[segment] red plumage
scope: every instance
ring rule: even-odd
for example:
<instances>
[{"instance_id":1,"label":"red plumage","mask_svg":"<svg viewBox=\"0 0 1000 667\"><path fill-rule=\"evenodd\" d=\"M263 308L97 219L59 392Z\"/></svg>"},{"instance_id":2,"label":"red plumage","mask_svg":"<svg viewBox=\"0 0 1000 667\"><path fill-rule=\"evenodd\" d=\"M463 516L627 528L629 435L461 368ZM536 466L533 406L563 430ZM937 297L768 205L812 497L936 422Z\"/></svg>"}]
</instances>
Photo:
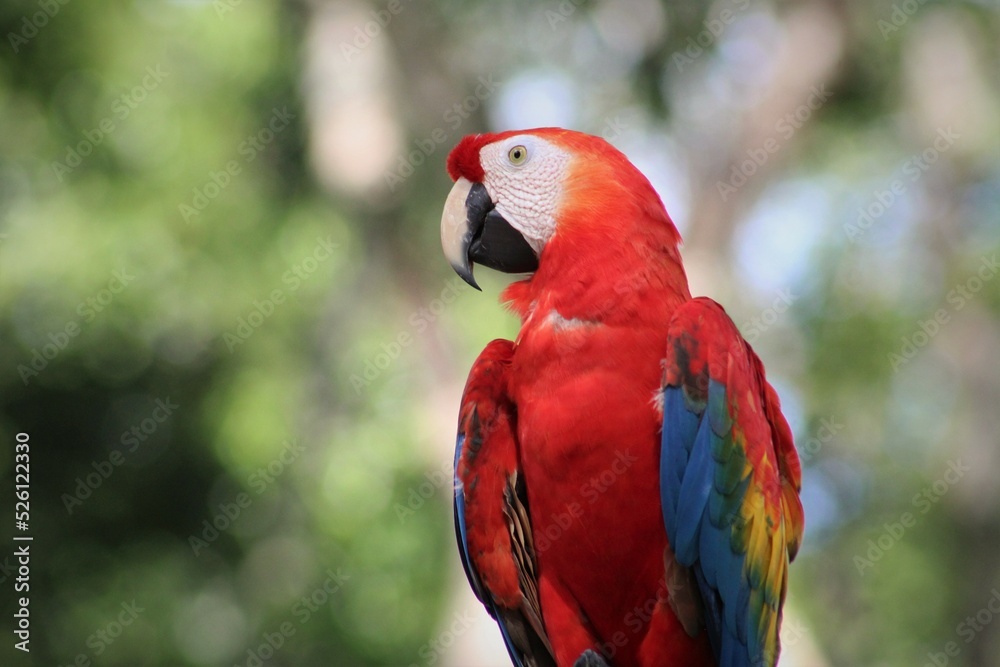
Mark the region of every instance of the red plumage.
<instances>
[{"instance_id":1,"label":"red plumage","mask_svg":"<svg viewBox=\"0 0 1000 667\"><path fill-rule=\"evenodd\" d=\"M452 179L457 181L461 176L472 182L479 182L483 180L484 172L479 155L481 148L492 141L496 135L488 134L479 134L465 136L452 151L447 160L447 170Z\"/></svg>"},{"instance_id":2,"label":"red plumage","mask_svg":"<svg viewBox=\"0 0 1000 667\"><path fill-rule=\"evenodd\" d=\"M529 278L509 285L501 297L523 320L516 342L493 341L474 364L463 398L459 434L465 437L456 470L464 496L469 560L482 581L483 595L515 635L539 624L560 667L569 666L588 648L598 650L617 667L667 665L706 666L716 664L706 631L691 634L699 608L685 571L672 561L659 500L662 411L654 402L660 391L668 333L675 311L691 299L678 249L680 237L652 186L619 152L600 139L553 128L530 131L576 156L563 187L557 230L542 251L537 271ZM479 158L481 148L515 133L466 136L447 158L451 178L481 181L485 174ZM766 383L766 418L783 424L773 391ZM516 518L520 486L530 522L526 527ZM793 449L778 456L779 465L799 470ZM746 385L758 389L763 378Z\"/></svg>"}]
</instances>

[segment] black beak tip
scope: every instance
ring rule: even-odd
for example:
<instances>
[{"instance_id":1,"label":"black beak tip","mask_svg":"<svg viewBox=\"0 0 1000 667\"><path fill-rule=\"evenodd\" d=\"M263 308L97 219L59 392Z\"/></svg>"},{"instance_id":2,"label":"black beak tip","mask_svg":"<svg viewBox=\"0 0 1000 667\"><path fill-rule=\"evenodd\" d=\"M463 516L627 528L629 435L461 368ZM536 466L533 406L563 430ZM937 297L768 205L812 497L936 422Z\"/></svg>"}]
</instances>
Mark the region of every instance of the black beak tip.
<instances>
[{"instance_id":1,"label":"black beak tip","mask_svg":"<svg viewBox=\"0 0 1000 667\"><path fill-rule=\"evenodd\" d=\"M461 278L476 290L482 291L473 275L473 268L476 263L506 273L522 273L533 272L538 269L538 259L534 250L521 233L508 223L496 209L483 183L470 183L463 181L470 186L464 202L464 224L456 224L462 217L458 210L458 200L450 195L442 225L442 239L452 267ZM458 182L452 193L462 193ZM461 239L457 238L459 230L462 234Z\"/></svg>"},{"instance_id":2,"label":"black beak tip","mask_svg":"<svg viewBox=\"0 0 1000 667\"><path fill-rule=\"evenodd\" d=\"M482 291L482 290L475 280L471 266L467 265L452 265L453 270L467 283L472 287L478 291Z\"/></svg>"}]
</instances>

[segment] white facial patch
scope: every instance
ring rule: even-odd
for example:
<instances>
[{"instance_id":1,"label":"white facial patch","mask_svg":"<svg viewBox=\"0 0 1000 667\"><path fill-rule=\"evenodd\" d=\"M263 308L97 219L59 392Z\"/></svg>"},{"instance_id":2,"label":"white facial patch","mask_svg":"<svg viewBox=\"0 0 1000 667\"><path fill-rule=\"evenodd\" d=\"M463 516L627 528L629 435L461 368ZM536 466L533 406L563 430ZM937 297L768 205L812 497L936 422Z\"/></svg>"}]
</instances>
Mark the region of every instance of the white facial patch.
<instances>
[{"instance_id":1,"label":"white facial patch","mask_svg":"<svg viewBox=\"0 0 1000 667\"><path fill-rule=\"evenodd\" d=\"M517 135L484 147L481 151L480 160L485 172L484 185L491 198L496 204L496 210L510 225L521 233L537 255L555 232L556 222L555 216L562 197L562 186L571 157L569 153L537 136L529 135Z\"/></svg>"}]
</instances>

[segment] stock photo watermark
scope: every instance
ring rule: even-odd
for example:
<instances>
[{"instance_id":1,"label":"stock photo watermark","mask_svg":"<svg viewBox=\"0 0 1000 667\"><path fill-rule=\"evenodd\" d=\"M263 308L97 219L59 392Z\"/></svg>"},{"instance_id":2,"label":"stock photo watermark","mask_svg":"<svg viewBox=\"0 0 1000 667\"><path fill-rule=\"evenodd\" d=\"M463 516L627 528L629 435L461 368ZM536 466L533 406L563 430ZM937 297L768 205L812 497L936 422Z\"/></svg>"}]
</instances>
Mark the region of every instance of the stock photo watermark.
<instances>
[{"instance_id":1,"label":"stock photo watermark","mask_svg":"<svg viewBox=\"0 0 1000 667\"><path fill-rule=\"evenodd\" d=\"M777 322L781 314L785 313L798 298L787 288L781 290L777 293L770 306L764 309L761 313L747 321L740 327L744 337L748 343L754 343L757 338Z\"/></svg>"},{"instance_id":2,"label":"stock photo watermark","mask_svg":"<svg viewBox=\"0 0 1000 667\"><path fill-rule=\"evenodd\" d=\"M178 210L185 222L189 224L203 213L207 208L243 171L244 166L250 164L258 158L276 138L280 134L289 127L296 115L290 112L287 107L278 108L274 107L271 115L263 127L246 137L237 147L236 152L242 160L235 158L229 160L218 170L210 170L207 179L199 186L193 187L191 201L178 203Z\"/></svg>"},{"instance_id":3,"label":"stock photo watermark","mask_svg":"<svg viewBox=\"0 0 1000 667\"><path fill-rule=\"evenodd\" d=\"M958 623L954 632L963 640L963 644L953 641L947 641L940 651L931 651L927 653L928 661L924 663L922 667L945 667L955 658L960 655L964 645L969 645L977 638L982 631L988 627L1000 612L1000 590L993 588L990 592L990 597L981 608Z\"/></svg>"},{"instance_id":4,"label":"stock photo watermark","mask_svg":"<svg viewBox=\"0 0 1000 667\"><path fill-rule=\"evenodd\" d=\"M594 505L604 493L618 482L639 459L628 451L615 450L613 462L606 468L583 483L578 490L578 496L586 501L587 506ZM580 518L585 514L585 506L580 502L574 500L565 504L566 512L552 513L549 523L534 530L534 535L536 551L540 553L546 551Z\"/></svg>"},{"instance_id":5,"label":"stock photo watermark","mask_svg":"<svg viewBox=\"0 0 1000 667\"><path fill-rule=\"evenodd\" d=\"M550 9L546 10L545 17L548 23L550 30L555 31L559 25L567 21L576 11L581 4L583 4L584 0L561 0L556 6L554 10Z\"/></svg>"},{"instance_id":6,"label":"stock photo watermark","mask_svg":"<svg viewBox=\"0 0 1000 667\"><path fill-rule=\"evenodd\" d=\"M217 17L221 20L244 4L244 0L213 0L213 7Z\"/></svg>"},{"instance_id":7,"label":"stock photo watermark","mask_svg":"<svg viewBox=\"0 0 1000 667\"><path fill-rule=\"evenodd\" d=\"M928 0L902 0L904 1L893 4L888 20L884 19L880 19L876 22L883 39L888 40L890 35L898 31L911 17L917 13L920 8L926 4Z\"/></svg>"},{"instance_id":8,"label":"stock photo watermark","mask_svg":"<svg viewBox=\"0 0 1000 667\"><path fill-rule=\"evenodd\" d=\"M38 347L32 347L28 364L18 364L17 370L24 385L28 386L32 379L38 377L59 354L68 347L72 340L82 333L82 325L91 323L117 298L136 277L123 268L112 272L112 277L102 289L80 301L76 308L79 319L70 319L60 329L47 333L48 342Z\"/></svg>"},{"instance_id":9,"label":"stock photo watermark","mask_svg":"<svg viewBox=\"0 0 1000 667\"><path fill-rule=\"evenodd\" d=\"M233 667L263 667L286 643L303 626L321 609L325 608L333 598L352 577L337 566L336 571L328 568L325 572L326 578L308 594L303 596L291 607L289 614L297 621L298 625L289 620L284 620L271 630L260 634L260 643L246 650L244 660Z\"/></svg>"},{"instance_id":10,"label":"stock photo watermark","mask_svg":"<svg viewBox=\"0 0 1000 667\"><path fill-rule=\"evenodd\" d=\"M843 229L849 241L857 242L886 212L915 183L938 161L942 154L948 151L961 136L950 127L946 129L939 128L932 144L921 152L911 156L901 164L899 170L904 178L894 178L885 189L875 189L868 203L858 209L856 218L853 222L845 223Z\"/></svg>"},{"instance_id":11,"label":"stock photo watermark","mask_svg":"<svg viewBox=\"0 0 1000 667\"><path fill-rule=\"evenodd\" d=\"M382 178L391 193L407 179L456 132L467 119L481 107L483 103L495 94L502 83L494 80L494 74L478 77L478 84L470 95L448 107L442 114L444 125L434 129L424 137L413 141L414 149L399 156L395 168L385 171Z\"/></svg>"},{"instance_id":12,"label":"stock photo watermark","mask_svg":"<svg viewBox=\"0 0 1000 667\"><path fill-rule=\"evenodd\" d=\"M341 53L345 59L349 63L376 40L392 21L394 17L400 14L412 0L388 0L384 7L370 10L371 19L360 25L356 25L353 30L353 35L350 42L342 41L339 45Z\"/></svg>"},{"instance_id":13,"label":"stock photo watermark","mask_svg":"<svg viewBox=\"0 0 1000 667\"><path fill-rule=\"evenodd\" d=\"M93 653L81 652L76 655L71 663L68 663L65 667L90 667L96 663L92 658L99 658L126 630L146 610L138 605L135 599L129 602L123 602L119 605L121 609L114 619L105 624L87 637L85 644ZM56 667L64 667L60 664Z\"/></svg>"},{"instance_id":14,"label":"stock photo watermark","mask_svg":"<svg viewBox=\"0 0 1000 667\"><path fill-rule=\"evenodd\" d=\"M122 449L113 449L106 459L91 462L92 471L84 476L79 476L75 479L76 485L72 493L63 493L61 498L68 515L72 515L75 509L80 506L100 488L126 460L127 455L132 454L165 422L169 419L180 406L167 397L163 399L156 398L152 412L120 435L120 442Z\"/></svg>"},{"instance_id":15,"label":"stock photo watermark","mask_svg":"<svg viewBox=\"0 0 1000 667\"><path fill-rule=\"evenodd\" d=\"M820 418L820 424L816 429L815 434L803 441L798 442L796 447L801 462L805 463L813 459L825 445L833 440L837 434L846 428L844 424L837 422L835 416Z\"/></svg>"},{"instance_id":16,"label":"stock photo watermark","mask_svg":"<svg viewBox=\"0 0 1000 667\"><path fill-rule=\"evenodd\" d=\"M114 100L110 106L110 113L98 121L94 128L82 131L83 138L74 145L66 145L63 161L53 161L51 166L60 183L69 174L83 163L85 158L89 156L120 126L116 123L124 122L170 74L157 65L146 67L145 74L137 84Z\"/></svg>"},{"instance_id":17,"label":"stock photo watermark","mask_svg":"<svg viewBox=\"0 0 1000 667\"><path fill-rule=\"evenodd\" d=\"M864 553L854 555L853 562L860 576L865 576L867 570L873 569L895 545L899 543L908 531L918 525L920 518L928 513L948 492L956 484L971 470L971 466L963 464L961 460L948 461L948 467L941 477L923 488L911 498L911 506L915 511L903 511L895 521L884 522L878 537L869 539Z\"/></svg>"},{"instance_id":18,"label":"stock photo watermark","mask_svg":"<svg viewBox=\"0 0 1000 667\"><path fill-rule=\"evenodd\" d=\"M232 527L259 496L301 456L305 449L296 439L283 441L281 453L266 465L257 469L247 477L246 485L254 491L255 495L242 491L230 500L219 503L211 516L202 520L200 533L188 535L188 543L196 557Z\"/></svg>"},{"instance_id":19,"label":"stock photo watermark","mask_svg":"<svg viewBox=\"0 0 1000 667\"><path fill-rule=\"evenodd\" d=\"M418 654L422 660L420 663L410 663L409 667L421 667L421 665L433 665L453 646L458 639L474 626L476 619L468 609L453 615L447 628L430 640L422 645L418 650Z\"/></svg>"},{"instance_id":20,"label":"stock photo watermark","mask_svg":"<svg viewBox=\"0 0 1000 667\"><path fill-rule=\"evenodd\" d=\"M735 21L738 16L750 6L750 0L735 0L731 3L734 8L724 8L720 10L717 17L708 19L703 22L704 28L697 35L688 37L687 45L683 51L675 51L671 57L671 61L676 67L678 72L691 65L722 36L728 27Z\"/></svg>"},{"instance_id":21,"label":"stock photo watermark","mask_svg":"<svg viewBox=\"0 0 1000 667\"><path fill-rule=\"evenodd\" d=\"M359 370L349 376L349 381L358 396L385 372L417 338L424 333L459 296L464 282L461 278L456 276L447 281L444 287L436 298L430 301L427 305L416 310L408 318L409 328L401 330L390 341L381 343L378 352L364 360Z\"/></svg>"},{"instance_id":22,"label":"stock photo watermark","mask_svg":"<svg viewBox=\"0 0 1000 667\"><path fill-rule=\"evenodd\" d=\"M977 269L969 278L956 284L946 295L945 300L948 307L941 307L925 319L919 319L915 330L901 338L901 347L897 350L886 355L893 372L897 372L915 358L922 349L928 346L933 339L951 320L953 315L966 307L984 287L989 282L995 278L1000 268L996 254L989 257L983 256Z\"/></svg>"},{"instance_id":23,"label":"stock photo watermark","mask_svg":"<svg viewBox=\"0 0 1000 667\"><path fill-rule=\"evenodd\" d=\"M326 238L318 237L312 251L286 270L281 277L283 287L275 288L265 298L252 300L252 309L245 315L239 317L233 330L224 332L222 339L229 353L233 353L235 349L247 341L269 318L273 316L280 306L286 303L288 296L298 291L304 283L318 271L319 266L331 258L340 245L329 234Z\"/></svg>"},{"instance_id":24,"label":"stock photo watermark","mask_svg":"<svg viewBox=\"0 0 1000 667\"><path fill-rule=\"evenodd\" d=\"M746 157L731 166L729 178L724 181L720 180L716 181L716 188L723 202L749 182L752 177L780 151L824 104L833 94L826 89L826 84L812 86L806 101L776 121L772 135L765 139L760 146L747 149L745 153Z\"/></svg>"},{"instance_id":25,"label":"stock photo watermark","mask_svg":"<svg viewBox=\"0 0 1000 667\"><path fill-rule=\"evenodd\" d=\"M26 45L59 13L63 6L67 5L71 0L38 0L36 4L40 10L24 17L23 15L18 32L9 32L7 36L9 44L15 54L19 53L22 46Z\"/></svg>"},{"instance_id":26,"label":"stock photo watermark","mask_svg":"<svg viewBox=\"0 0 1000 667\"><path fill-rule=\"evenodd\" d=\"M426 481L415 487L410 488L407 494L405 504L397 502L393 508L397 517L402 524L425 505L428 500L434 496L437 490L446 486L450 488L453 486L453 474L451 458L449 458L440 469L427 471L424 475Z\"/></svg>"}]
</instances>

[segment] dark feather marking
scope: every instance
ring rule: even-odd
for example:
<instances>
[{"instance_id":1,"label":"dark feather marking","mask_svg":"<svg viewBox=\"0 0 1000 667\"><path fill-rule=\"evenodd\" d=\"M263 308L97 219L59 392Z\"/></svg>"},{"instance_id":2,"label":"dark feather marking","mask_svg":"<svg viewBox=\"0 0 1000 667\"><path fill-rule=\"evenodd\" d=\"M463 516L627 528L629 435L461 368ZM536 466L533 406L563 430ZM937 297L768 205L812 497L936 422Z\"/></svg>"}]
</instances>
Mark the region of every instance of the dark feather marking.
<instances>
[{"instance_id":1,"label":"dark feather marking","mask_svg":"<svg viewBox=\"0 0 1000 667\"><path fill-rule=\"evenodd\" d=\"M534 546L528 509L526 491L523 478L515 472L508 480L504 493L503 511L507 520L513 555L517 564L519 584L523 597L520 617L527 621L534 633L525 633L526 655L534 657L537 665L554 665L553 652L548 640L541 614L540 603L537 587L537 575Z\"/></svg>"},{"instance_id":2,"label":"dark feather marking","mask_svg":"<svg viewBox=\"0 0 1000 667\"><path fill-rule=\"evenodd\" d=\"M676 365L680 371L680 384L690 402L700 404L707 399L708 379L708 371L707 364L703 364L701 369L696 373L692 362L698 358L700 345L696 337L698 329L688 332L684 332L673 340Z\"/></svg>"},{"instance_id":3,"label":"dark feather marking","mask_svg":"<svg viewBox=\"0 0 1000 667\"><path fill-rule=\"evenodd\" d=\"M503 458L494 460L494 455L505 457L504 447L510 447L509 437L516 448L517 409L501 387L506 369L505 362L512 354L512 343L498 340L491 343L476 362L464 395L455 458L455 514L456 532L463 564L473 590L497 622L514 667L557 667L545 629L539 601L537 566L524 480L516 465ZM520 599L505 599L505 606L498 603L480 577L469 549L465 521L465 495L477 490L480 472L495 471L497 466L504 466L506 476L498 498L481 498L481 487L475 501L481 510L488 508L491 522L499 518L507 531L510 561L501 567L515 567ZM493 443L501 446L494 453Z\"/></svg>"},{"instance_id":4,"label":"dark feather marking","mask_svg":"<svg viewBox=\"0 0 1000 667\"><path fill-rule=\"evenodd\" d=\"M608 662L594 651L592 649L588 649L580 656L574 664L573 667L609 667Z\"/></svg>"},{"instance_id":5,"label":"dark feather marking","mask_svg":"<svg viewBox=\"0 0 1000 667\"><path fill-rule=\"evenodd\" d=\"M466 448L466 459L469 464L473 463L481 450L484 440L481 421L478 412L478 408L474 407L471 414L469 429L471 433L470 440Z\"/></svg>"}]
</instances>

